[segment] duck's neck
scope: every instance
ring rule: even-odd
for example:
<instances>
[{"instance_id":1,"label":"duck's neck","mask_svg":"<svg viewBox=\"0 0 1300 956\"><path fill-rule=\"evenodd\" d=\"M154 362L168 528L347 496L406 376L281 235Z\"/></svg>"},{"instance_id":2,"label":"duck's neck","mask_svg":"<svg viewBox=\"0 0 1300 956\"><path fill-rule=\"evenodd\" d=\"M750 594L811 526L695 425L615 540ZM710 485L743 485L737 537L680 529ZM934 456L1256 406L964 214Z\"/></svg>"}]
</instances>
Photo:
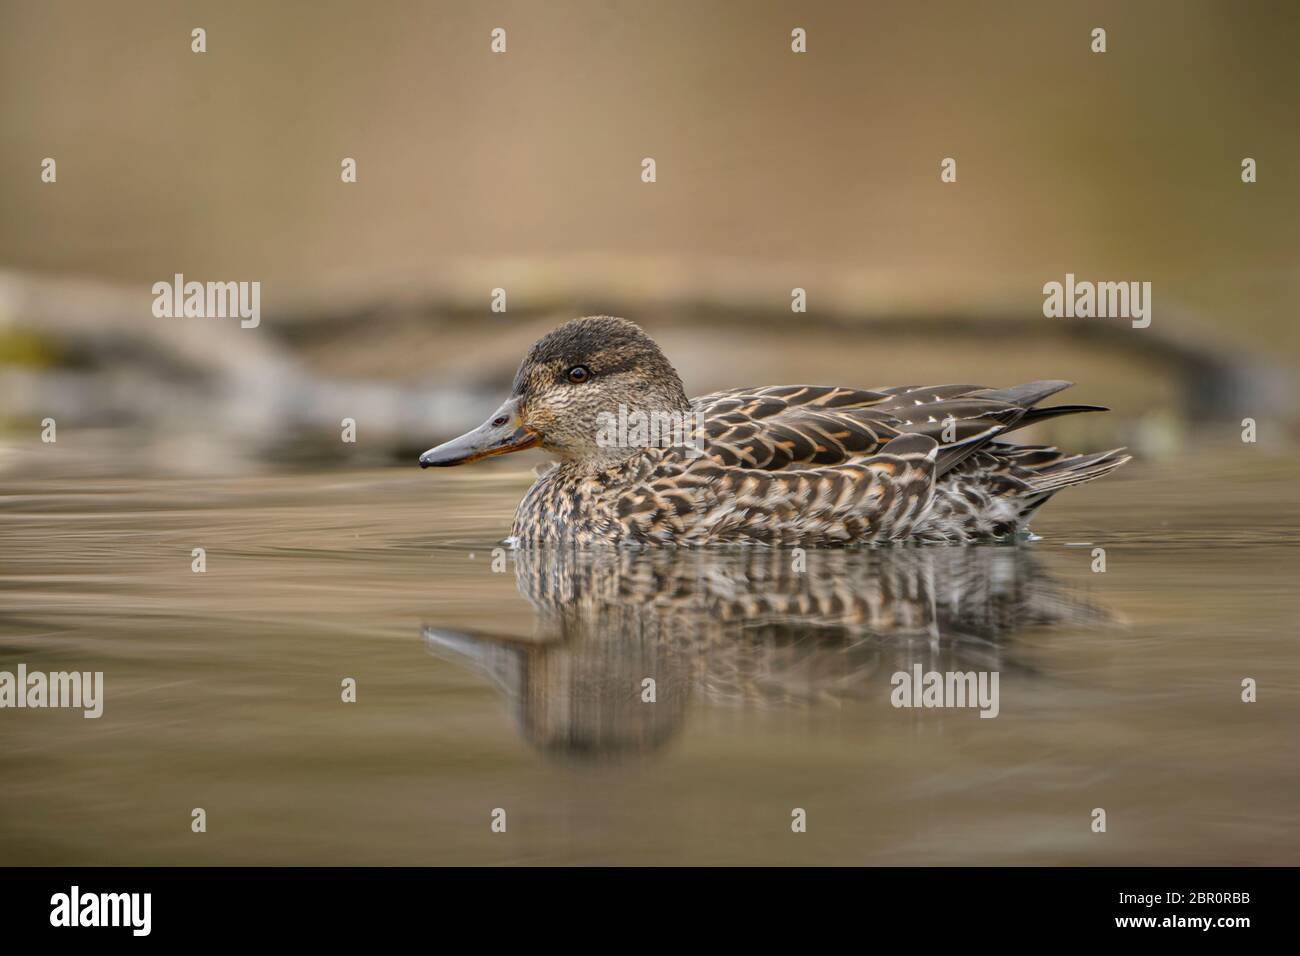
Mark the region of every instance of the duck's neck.
<instances>
[{"instance_id":1,"label":"duck's neck","mask_svg":"<svg viewBox=\"0 0 1300 956\"><path fill-rule=\"evenodd\" d=\"M556 467L551 473L563 478L573 478L592 477L598 474L620 470L630 465L636 460L644 456L647 450L643 448L607 448L595 454L557 458Z\"/></svg>"}]
</instances>

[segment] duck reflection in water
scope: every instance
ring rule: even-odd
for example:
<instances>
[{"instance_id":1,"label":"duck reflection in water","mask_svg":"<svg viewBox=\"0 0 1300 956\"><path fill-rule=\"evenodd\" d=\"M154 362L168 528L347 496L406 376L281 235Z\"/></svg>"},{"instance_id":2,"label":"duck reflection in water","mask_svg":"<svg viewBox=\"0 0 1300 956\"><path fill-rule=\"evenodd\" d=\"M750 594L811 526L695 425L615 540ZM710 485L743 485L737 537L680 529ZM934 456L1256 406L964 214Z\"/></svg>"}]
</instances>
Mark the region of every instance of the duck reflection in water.
<instances>
[{"instance_id":1,"label":"duck reflection in water","mask_svg":"<svg viewBox=\"0 0 1300 956\"><path fill-rule=\"evenodd\" d=\"M1049 577L1028 548L998 545L969 547L808 550L739 548L726 551L552 549L513 551L517 589L538 611L537 638L530 640L427 626L422 633L430 654L478 669L505 691L525 739L548 754L575 758L604 759L656 750L682 728L692 698L713 706L810 707L875 696L888 700L891 675L920 664L928 671L1026 671L1010 654L1011 637L1028 627L1099 626L1111 620L1109 614Z\"/></svg>"}]
</instances>

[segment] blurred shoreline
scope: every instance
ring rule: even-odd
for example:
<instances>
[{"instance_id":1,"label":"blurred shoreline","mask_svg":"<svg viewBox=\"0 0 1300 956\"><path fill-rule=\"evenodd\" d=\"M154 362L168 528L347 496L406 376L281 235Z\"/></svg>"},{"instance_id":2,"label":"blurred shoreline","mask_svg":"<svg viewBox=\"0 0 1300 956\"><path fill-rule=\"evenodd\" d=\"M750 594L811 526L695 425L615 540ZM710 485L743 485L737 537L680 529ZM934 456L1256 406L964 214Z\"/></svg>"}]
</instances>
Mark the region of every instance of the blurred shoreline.
<instances>
[{"instance_id":1,"label":"blurred shoreline","mask_svg":"<svg viewBox=\"0 0 1300 956\"><path fill-rule=\"evenodd\" d=\"M667 288L682 298L636 302L630 289L569 290L550 283L515 281L515 305L502 315L438 289L331 301L267 297L262 326L244 330L237 319L157 318L151 312L149 287L0 273L0 441L12 450L38 441L43 419L54 418L65 450L75 435L99 434L122 465L136 454L142 466L182 473L331 465L376 465L402 460L479 422L506 394L516 366L533 340L573 315L619 313L642 323L677 365L691 395L739 385L800 383L881 386L920 382L972 381L993 387L1046 377L1075 380L1069 399L1108 405L1113 412L1060 420L1026 434L1025 440L1064 442L1083 451L1125 443L1146 456L1176 455L1194 444L1239 441L1240 419L1251 416L1274 448L1291 448L1296 433L1294 375L1274 359L1225 345L1217 334L1167 315L1147 329L1132 329L1126 320L1050 319L1023 313L858 309L830 302L801 315L742 301L733 288L713 289L679 282ZM0 468L14 468L29 456L0 454ZM344 419L356 422L356 443L342 441Z\"/></svg>"}]
</instances>

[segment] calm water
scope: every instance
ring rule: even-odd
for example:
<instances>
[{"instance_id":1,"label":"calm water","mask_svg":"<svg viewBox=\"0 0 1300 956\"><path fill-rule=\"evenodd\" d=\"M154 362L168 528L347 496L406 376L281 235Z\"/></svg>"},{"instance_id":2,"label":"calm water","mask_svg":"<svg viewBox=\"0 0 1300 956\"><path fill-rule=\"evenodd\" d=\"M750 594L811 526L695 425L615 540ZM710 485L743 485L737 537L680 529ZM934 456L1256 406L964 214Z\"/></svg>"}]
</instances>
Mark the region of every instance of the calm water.
<instances>
[{"instance_id":1,"label":"calm water","mask_svg":"<svg viewBox=\"0 0 1300 956\"><path fill-rule=\"evenodd\" d=\"M1300 463L1234 450L1214 460L1138 466L1098 485L1061 494L1037 519L1038 541L1004 547L810 551L800 572L790 551L493 554L529 476L508 468L426 473L411 469L212 480L57 477L0 480L0 670L103 670L107 687L103 718L62 710L0 710L0 864L825 863L1300 863L1300 661L1296 634ZM926 669L998 671L1000 716L981 720L975 710L906 710L890 706L891 675L919 663ZM1242 677L1259 681L1259 703L1240 702ZM1090 832L1092 808L1107 809L1107 833ZM190 832L194 807L207 810L208 832ZM507 810L507 833L490 832L493 808ZM790 832L794 807L807 810L807 833ZM207 572L190 570L194 547L206 548ZM346 677L357 681L357 703L340 700ZM1105 548L1107 572L1093 573L1093 547ZM644 678L654 678L655 703L642 702Z\"/></svg>"}]
</instances>

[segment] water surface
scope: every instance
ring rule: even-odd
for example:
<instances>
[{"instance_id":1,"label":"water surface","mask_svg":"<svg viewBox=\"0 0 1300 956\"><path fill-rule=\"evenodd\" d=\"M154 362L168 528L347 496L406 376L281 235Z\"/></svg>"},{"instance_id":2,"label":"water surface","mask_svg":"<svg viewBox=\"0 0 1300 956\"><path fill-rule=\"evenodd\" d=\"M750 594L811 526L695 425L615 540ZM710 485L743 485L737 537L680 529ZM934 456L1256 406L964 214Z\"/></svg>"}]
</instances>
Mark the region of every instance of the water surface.
<instances>
[{"instance_id":1,"label":"water surface","mask_svg":"<svg viewBox=\"0 0 1300 956\"><path fill-rule=\"evenodd\" d=\"M0 478L0 670L103 670L108 691L102 719L62 710L0 710L0 864L1016 863L1151 864L1300 863L1299 662L1296 651L1299 462L1234 451L1194 461L1136 464L1109 480L1060 495L1037 518L1039 540L1008 546L791 551L512 553L496 550L530 476L509 467L421 474L415 468L213 479L49 475ZM998 672L1000 715L982 720L974 709L901 710L890 705L891 675L913 668ZM1242 678L1258 680L1259 703L1241 703ZM207 833L190 832L194 807L207 810ZM792 809L807 811L807 833L791 833ZM1107 810L1107 833L1089 829L1095 807ZM341 701L341 681L356 679L357 702ZM507 813L507 833L490 831L494 808ZM206 572L191 571L193 548L206 549ZM1096 547L1105 548L1106 572L1094 573Z\"/></svg>"}]
</instances>

